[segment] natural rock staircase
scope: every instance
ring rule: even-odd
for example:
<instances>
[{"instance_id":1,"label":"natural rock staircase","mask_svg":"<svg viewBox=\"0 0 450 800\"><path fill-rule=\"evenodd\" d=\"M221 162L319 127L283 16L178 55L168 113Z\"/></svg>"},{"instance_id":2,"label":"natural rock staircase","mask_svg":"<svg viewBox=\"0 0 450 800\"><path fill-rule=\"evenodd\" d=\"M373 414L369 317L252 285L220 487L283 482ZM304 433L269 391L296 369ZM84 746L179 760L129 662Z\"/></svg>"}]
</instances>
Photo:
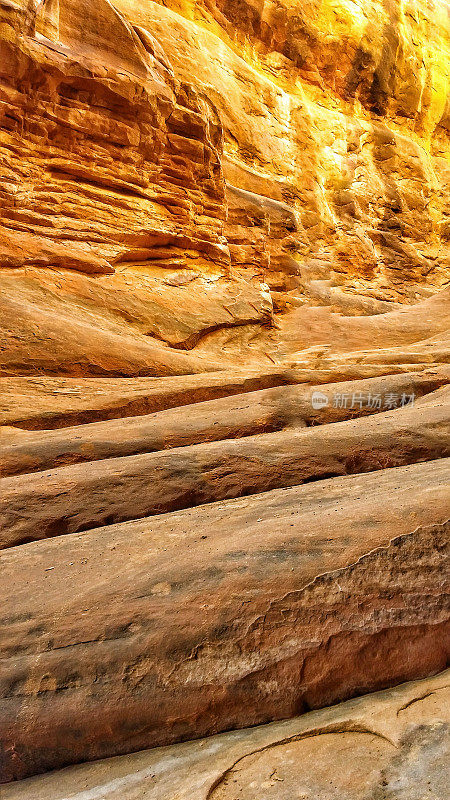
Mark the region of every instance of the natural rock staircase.
<instances>
[{"instance_id":1,"label":"natural rock staircase","mask_svg":"<svg viewBox=\"0 0 450 800\"><path fill-rule=\"evenodd\" d=\"M115 381L55 379L39 397L37 379L2 379L17 402L7 401L0 441L2 513L1 543L3 644L2 710L3 779L19 778L70 764L166 744L286 717L445 668L448 621L445 585L448 558L450 459L448 368L439 368L315 386L297 382L296 372L182 377ZM328 405L314 408L317 391L328 399ZM32 407L27 407L27 391L34 391ZM368 408L368 397L381 399Z\"/></svg>"}]
</instances>

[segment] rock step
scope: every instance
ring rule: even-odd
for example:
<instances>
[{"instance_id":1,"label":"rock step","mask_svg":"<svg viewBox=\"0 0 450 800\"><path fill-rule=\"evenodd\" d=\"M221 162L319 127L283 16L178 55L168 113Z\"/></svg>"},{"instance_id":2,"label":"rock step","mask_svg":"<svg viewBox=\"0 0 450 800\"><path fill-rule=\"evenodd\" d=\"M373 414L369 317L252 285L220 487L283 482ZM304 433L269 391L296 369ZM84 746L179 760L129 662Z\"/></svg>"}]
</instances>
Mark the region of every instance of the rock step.
<instances>
[{"instance_id":1,"label":"rock step","mask_svg":"<svg viewBox=\"0 0 450 800\"><path fill-rule=\"evenodd\" d=\"M52 429L111 419L148 414L166 409L277 386L301 384L324 385L338 382L362 380L379 377L422 373L426 376L449 382L450 368L447 364L428 365L413 365L409 364L371 365L353 363L325 368L311 367L302 370L280 367L271 369L229 370L163 377L122 377L82 378L51 376L0 376L0 391L2 402L0 409L0 426L16 426L28 430Z\"/></svg>"},{"instance_id":2,"label":"rock step","mask_svg":"<svg viewBox=\"0 0 450 800\"><path fill-rule=\"evenodd\" d=\"M77 762L116 755L291 716L444 668L448 654L448 494L450 459L324 481L220 503L12 548L1 553L2 656L0 738L3 742L2 780L17 779Z\"/></svg>"},{"instance_id":3,"label":"rock step","mask_svg":"<svg viewBox=\"0 0 450 800\"><path fill-rule=\"evenodd\" d=\"M148 414L172 408L266 388L297 383L297 375L291 370L281 368L270 370L230 370L157 378L153 377L75 378L46 376L26 377L0 377L0 389L2 400L0 411L0 426L16 426L29 430L52 429L105 420ZM430 377L437 377L448 372L431 370ZM450 381L450 369L447 377Z\"/></svg>"},{"instance_id":4,"label":"rock step","mask_svg":"<svg viewBox=\"0 0 450 800\"><path fill-rule=\"evenodd\" d=\"M450 375L450 369L437 374L409 374L319 386L280 386L198 403L158 412L154 414L92 423L48 431L28 432L12 428L0 428L0 477L45 470L60 466L115 457L120 457L206 442L237 438L284 429L290 426L309 426L340 421L385 411L391 401L397 405L413 396L414 401L431 393L446 383ZM314 408L313 397L317 398L317 392L321 392L328 404L320 408Z\"/></svg>"},{"instance_id":5,"label":"rock step","mask_svg":"<svg viewBox=\"0 0 450 800\"><path fill-rule=\"evenodd\" d=\"M450 402L425 405L421 407L404 408L372 416L307 429L303 428L175 448L163 451L60 467L50 470L0 479L0 493L4 502L0 513L0 549L11 547L35 540L83 531L100 526L153 515L224 499L238 497L334 476L367 472L450 456Z\"/></svg>"}]
</instances>

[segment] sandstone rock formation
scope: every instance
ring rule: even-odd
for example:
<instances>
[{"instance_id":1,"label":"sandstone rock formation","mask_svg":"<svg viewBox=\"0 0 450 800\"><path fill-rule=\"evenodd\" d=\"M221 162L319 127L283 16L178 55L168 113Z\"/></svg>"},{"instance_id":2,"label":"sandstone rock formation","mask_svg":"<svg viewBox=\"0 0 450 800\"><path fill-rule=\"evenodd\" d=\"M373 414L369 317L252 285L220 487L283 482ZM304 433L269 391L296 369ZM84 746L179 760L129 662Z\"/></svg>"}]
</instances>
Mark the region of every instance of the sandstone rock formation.
<instances>
[{"instance_id":1,"label":"sandstone rock formation","mask_svg":"<svg viewBox=\"0 0 450 800\"><path fill-rule=\"evenodd\" d=\"M51 536L73 533L132 519L141 518L186 507L299 484L309 480L369 471L427 460L450 457L449 392L444 403L409 409L400 409L367 419L325 425L318 430L289 429L280 433L247 436L224 441L171 448L168 452L157 452L110 458L7 478L0 479L0 490L4 503L4 511L0 513L0 549ZM249 420L243 434L258 430L258 421ZM89 446L77 437L80 446L88 458ZM141 449L153 449L145 436ZM238 436L241 431L231 429L231 436ZM46 439L42 437L41 442L47 453ZM220 424L215 429L216 436L221 434ZM283 417L275 415L279 427Z\"/></svg>"},{"instance_id":2,"label":"sandstone rock formation","mask_svg":"<svg viewBox=\"0 0 450 800\"><path fill-rule=\"evenodd\" d=\"M448 793L447 771L449 740L449 671L440 676L408 684L320 711L315 711L289 721L226 733L207 739L79 766L4 787L5 800L83 800L232 800L293 800L381 800L418 800L426 795L436 800L446 800Z\"/></svg>"},{"instance_id":3,"label":"sandstone rock formation","mask_svg":"<svg viewBox=\"0 0 450 800\"><path fill-rule=\"evenodd\" d=\"M209 800L342 800L423 800L430 788L434 800L444 800L444 676L283 723L229 733L211 741L176 743L290 717L446 669L449 654L450 376L450 34L447 3L421 0L310 0L226 0L0 0L0 607L0 782L23 781L6 789L5 798ZM169 745L173 747L36 779L29 776L83 762Z\"/></svg>"},{"instance_id":4,"label":"sandstone rock formation","mask_svg":"<svg viewBox=\"0 0 450 800\"><path fill-rule=\"evenodd\" d=\"M257 434L289 429L291 434L283 440L292 442L291 457L295 452L296 429L370 415L380 411L376 404L370 407L364 401L341 407L332 405L315 408L312 402L313 395L325 389L327 397L344 396L349 384L345 382L320 387L282 386L194 404L187 409L182 406L153 414L128 417L58 429L26 432L14 426L0 428L0 477L43 471L52 467L183 447L194 444L240 438ZM445 369L351 382L352 397L414 397L416 402L421 398L441 409L447 398L450 366ZM443 420L442 433L435 445L447 455L446 407L433 418L438 427ZM426 414L416 413L410 408L409 418L424 436L426 427ZM280 443L280 437L251 440L257 444ZM328 436L337 430L339 442L343 442L342 428L326 428ZM309 441L319 440L322 432L310 432ZM401 423L409 417L388 416L388 424L397 419ZM404 446L406 427L401 425L401 442ZM212 390L210 386L201 386L199 391ZM376 437L373 430L371 444L375 447ZM301 435L299 441L308 442L308 436ZM359 425L355 428L359 434L365 429ZM386 425L384 416L381 421L383 431ZM70 417L67 410L65 417L67 423ZM26 426L23 418L19 424Z\"/></svg>"},{"instance_id":5,"label":"sandstone rock formation","mask_svg":"<svg viewBox=\"0 0 450 800\"><path fill-rule=\"evenodd\" d=\"M151 2L60 0L2 0L0 8L1 218L0 239L2 346L2 374L103 375L171 375L250 365L269 367L312 345L334 346L339 326L357 328L354 350L371 340L377 317L392 314L399 347L436 336L447 326L448 295L434 298L447 312L419 304L447 284L449 265L449 27L445 4L405 3L312 3L306 8L293 0L281 4L207 3L191 0L171 8ZM416 303L416 312L400 308Z\"/></svg>"},{"instance_id":6,"label":"sandstone rock formation","mask_svg":"<svg viewBox=\"0 0 450 800\"><path fill-rule=\"evenodd\" d=\"M445 581L448 574L448 495L450 459L440 460L270 492L67 536L55 525L52 539L9 548L1 555L4 675L0 734L4 744L4 776L10 780L77 761L112 755L293 715L366 691L442 669L447 661L448 613Z\"/></svg>"}]
</instances>

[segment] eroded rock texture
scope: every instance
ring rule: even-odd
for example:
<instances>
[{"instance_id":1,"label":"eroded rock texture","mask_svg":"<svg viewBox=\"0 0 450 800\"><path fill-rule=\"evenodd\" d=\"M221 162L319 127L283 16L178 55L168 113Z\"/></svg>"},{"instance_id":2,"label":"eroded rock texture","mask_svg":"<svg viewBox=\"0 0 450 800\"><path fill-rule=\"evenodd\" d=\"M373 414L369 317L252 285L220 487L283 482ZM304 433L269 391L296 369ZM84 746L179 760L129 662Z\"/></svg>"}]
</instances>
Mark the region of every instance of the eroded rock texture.
<instances>
[{"instance_id":1,"label":"eroded rock texture","mask_svg":"<svg viewBox=\"0 0 450 800\"><path fill-rule=\"evenodd\" d=\"M5 787L6 800L66 800L183 800L337 800L420 800L428 796L436 800L446 800L448 793L447 769L449 749L449 671L437 677L403 685L394 690L382 692L321 711L312 712L292 720L224 734L206 739L84 765Z\"/></svg>"},{"instance_id":2,"label":"eroded rock texture","mask_svg":"<svg viewBox=\"0 0 450 800\"><path fill-rule=\"evenodd\" d=\"M401 305L419 303L446 285L449 265L448 148L449 132L449 30L446 4L341 2L264 4L187 2L170 8L152 2L59 0L1 0L0 77L1 107L0 244L3 374L164 375L198 372L241 364L267 367L310 345L335 345L335 328L342 318L403 313ZM398 344L409 344L442 333L442 312L402 318L411 335L402 329ZM310 336L310 323L319 324L320 336ZM359 349L368 336L361 336L353 349Z\"/></svg>"},{"instance_id":3,"label":"eroded rock texture","mask_svg":"<svg viewBox=\"0 0 450 800\"><path fill-rule=\"evenodd\" d=\"M8 548L2 555L3 664L1 737L4 743L3 777L11 779L78 761L111 755L292 715L372 689L444 668L448 650L448 510L449 458L436 461L283 489L141 520L65 536L61 523L56 523L47 541Z\"/></svg>"},{"instance_id":4,"label":"eroded rock texture","mask_svg":"<svg viewBox=\"0 0 450 800\"><path fill-rule=\"evenodd\" d=\"M446 669L449 651L448 562L450 503L449 345L450 291L449 17L446 3L415 0L283 2L107 0L0 0L0 617L0 782L9 782L70 765L160 746L174 747L7 787L5 798L271 800L415 800L444 798L444 677L269 727L253 728L196 743L175 744L290 717Z\"/></svg>"}]
</instances>

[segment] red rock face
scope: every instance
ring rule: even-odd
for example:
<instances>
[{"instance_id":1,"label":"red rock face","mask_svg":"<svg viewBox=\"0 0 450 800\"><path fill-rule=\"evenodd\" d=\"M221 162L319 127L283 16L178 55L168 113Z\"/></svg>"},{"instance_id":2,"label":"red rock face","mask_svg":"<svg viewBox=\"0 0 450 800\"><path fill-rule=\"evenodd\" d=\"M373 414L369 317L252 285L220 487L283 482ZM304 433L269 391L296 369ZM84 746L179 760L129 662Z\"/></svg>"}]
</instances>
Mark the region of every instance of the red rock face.
<instances>
[{"instance_id":1,"label":"red rock face","mask_svg":"<svg viewBox=\"0 0 450 800\"><path fill-rule=\"evenodd\" d=\"M173 3L54 0L0 0L0 548L2 640L0 647L0 781L5 783L66 766L279 720L444 669L448 659L449 380L448 125L448 36L442 9L401 4L333 3ZM430 731L397 740L405 776L410 750L436 747ZM266 767L264 758L254 766L229 767L244 794ZM198 799L235 796L220 777L199 789ZM185 783L154 797L194 800ZM297 778L287 775L285 800L293 800ZM387 786L398 768L383 760ZM320 798L312 782L302 798Z\"/></svg>"},{"instance_id":2,"label":"red rock face","mask_svg":"<svg viewBox=\"0 0 450 800\"><path fill-rule=\"evenodd\" d=\"M132 29L108 2L81 4L64 0L61 4L44 3L24 35L25 15L19 28L2 23L11 36L2 40L3 120L8 182L3 189L3 217L2 266L38 265L71 268L88 273L113 272L109 262L130 260L133 251L142 251L143 260L182 261L182 249L192 249L207 259L211 255L227 263L227 252L220 239L220 226L225 216L224 191L220 161L221 129L216 114L191 86L182 86L175 78L163 52L148 32Z\"/></svg>"}]
</instances>

